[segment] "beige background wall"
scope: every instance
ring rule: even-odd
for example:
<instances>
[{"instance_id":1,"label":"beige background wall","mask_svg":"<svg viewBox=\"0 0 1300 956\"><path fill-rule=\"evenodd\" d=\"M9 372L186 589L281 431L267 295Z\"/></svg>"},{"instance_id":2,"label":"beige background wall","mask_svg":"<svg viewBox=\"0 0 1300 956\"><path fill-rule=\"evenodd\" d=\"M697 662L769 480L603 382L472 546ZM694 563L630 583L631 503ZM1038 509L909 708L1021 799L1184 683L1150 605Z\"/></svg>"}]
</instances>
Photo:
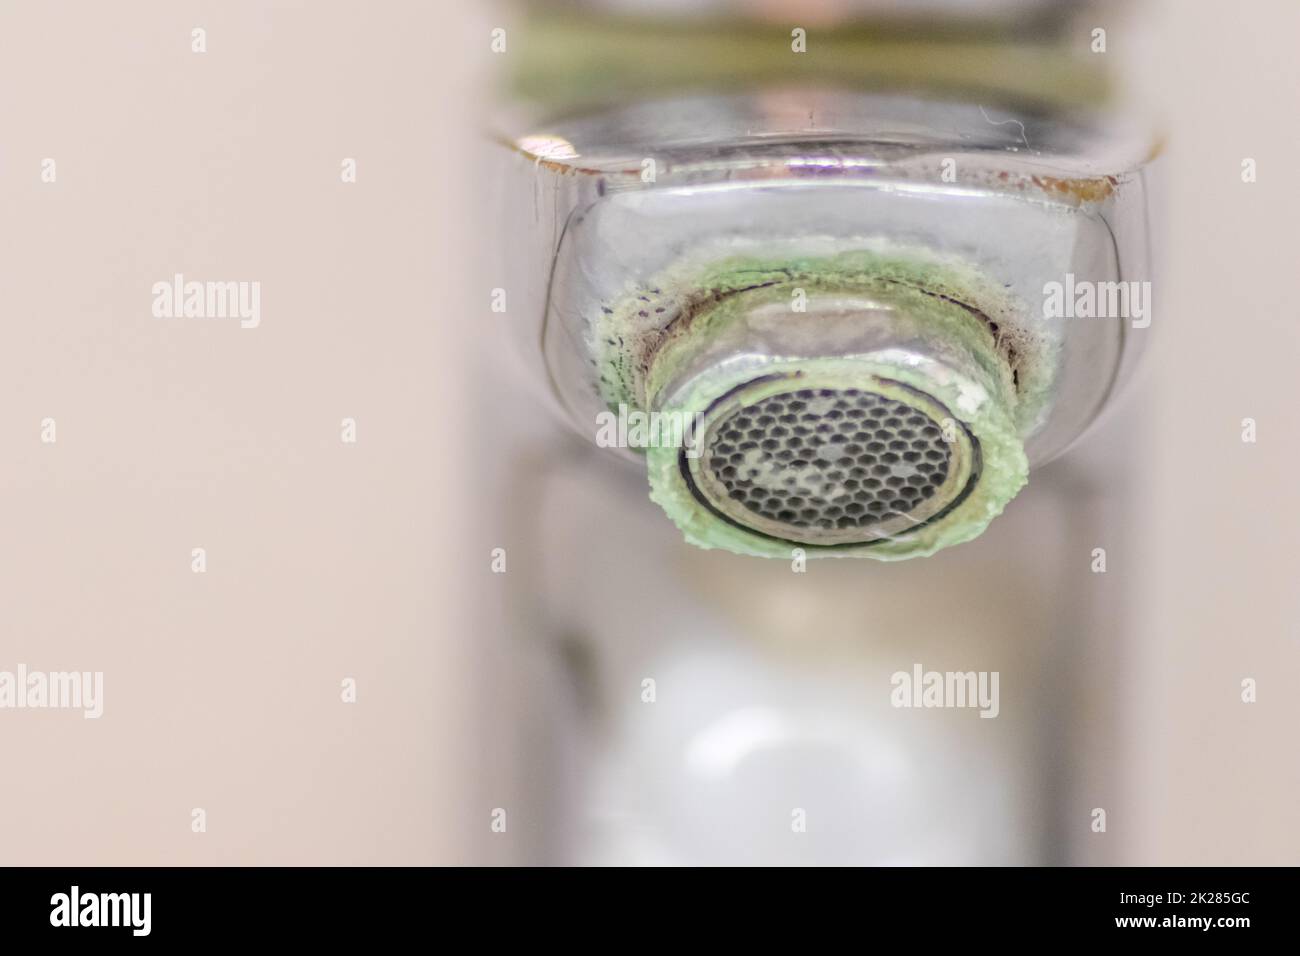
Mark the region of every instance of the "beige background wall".
<instances>
[{"instance_id":1,"label":"beige background wall","mask_svg":"<svg viewBox=\"0 0 1300 956\"><path fill-rule=\"evenodd\" d=\"M1143 821L1122 858L1124 862L1297 864L1300 860L1300 746L1300 609L1296 589L1300 503L1296 493L1300 344L1300 308L1294 294L1300 197L1292 171L1300 148L1300 68L1293 41L1300 33L1300 5L1281 0L1248 0L1228 10L1218 4L1168 2L1150 7L1150 21L1111 42L1123 51L1147 95L1165 114L1170 146L1164 166L1163 272L1155 289L1157 321L1134 414L1145 414L1146 448L1138 461L1115 463L1141 475L1132 574L1137 582L1133 656L1122 686L1130 717L1125 753L1132 811ZM1242 183L1240 162L1249 156L1257 161L1258 182ZM1240 681L1257 680L1258 703L1242 704ZM1241 442L1243 418L1257 420L1258 442Z\"/></svg>"},{"instance_id":2,"label":"beige background wall","mask_svg":"<svg viewBox=\"0 0 1300 956\"><path fill-rule=\"evenodd\" d=\"M4 3L0 15L0 289L4 342L0 352L0 668L104 671L106 705L99 721L66 711L0 711L0 863L421 863L454 855L462 800L472 782L475 730L467 721L465 548L464 472L449 454L473 425L457 398L467 321L459 283L468 205L459 142L475 118L457 19L425 3L158 2ZM178 272L192 279L261 282L261 326L242 330L234 320L153 319L151 285ZM191 28L207 29L207 53L191 53ZM341 702L341 680L357 680L357 703ZM56 419L56 444L40 442L43 418ZM191 572L194 547L207 549L207 573ZM207 833L190 831L194 807L207 810ZM340 181L344 157L357 159L357 182ZM357 443L342 442L342 418L356 418ZM56 183L41 182L43 158L56 160Z\"/></svg>"}]
</instances>

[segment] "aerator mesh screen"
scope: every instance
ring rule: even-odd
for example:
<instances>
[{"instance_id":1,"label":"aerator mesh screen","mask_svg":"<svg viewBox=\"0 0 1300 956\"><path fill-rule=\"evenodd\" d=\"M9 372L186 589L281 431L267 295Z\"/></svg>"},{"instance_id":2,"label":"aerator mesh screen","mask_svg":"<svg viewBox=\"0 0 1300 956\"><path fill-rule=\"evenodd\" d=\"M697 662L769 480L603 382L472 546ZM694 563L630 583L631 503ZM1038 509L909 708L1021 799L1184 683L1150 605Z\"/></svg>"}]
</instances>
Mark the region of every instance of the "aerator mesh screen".
<instances>
[{"instance_id":1,"label":"aerator mesh screen","mask_svg":"<svg viewBox=\"0 0 1300 956\"><path fill-rule=\"evenodd\" d=\"M842 533L908 515L934 496L948 476L950 453L939 424L916 408L875 393L856 389L804 389L768 397L736 410L711 427L701 461L710 474L710 484L730 500L716 503L734 519L744 521L745 511L776 525L803 532L795 537L806 538L820 530Z\"/></svg>"}]
</instances>

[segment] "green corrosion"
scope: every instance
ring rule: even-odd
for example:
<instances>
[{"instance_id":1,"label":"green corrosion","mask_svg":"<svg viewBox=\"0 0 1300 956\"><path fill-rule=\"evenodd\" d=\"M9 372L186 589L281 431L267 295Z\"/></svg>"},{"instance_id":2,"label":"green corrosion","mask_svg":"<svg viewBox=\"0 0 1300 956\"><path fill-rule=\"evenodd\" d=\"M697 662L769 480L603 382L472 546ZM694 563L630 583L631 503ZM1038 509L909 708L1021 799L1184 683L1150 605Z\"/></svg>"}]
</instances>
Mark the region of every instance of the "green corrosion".
<instances>
[{"instance_id":1,"label":"green corrosion","mask_svg":"<svg viewBox=\"0 0 1300 956\"><path fill-rule=\"evenodd\" d=\"M774 377L770 392L807 388L869 388L873 378L903 384L940 402L969 431L978 448L978 476L964 496L940 516L910 531L869 543L831 546L799 545L772 538L724 521L697 499L683 475L682 449L656 446L645 450L652 499L663 508L691 544L748 555L789 559L796 547L811 557L865 556L889 561L924 556L978 536L1027 482L1028 465L1020 436L1027 395L1033 401L1034 374L1021 362L1018 383L1008 362L1001 322L1014 305L973 270L858 251L830 258L780 261L731 260L685 280L667 276L657 289L691 289L674 300L672 293L634 299L608 314L611 323L624 322L623 334L646 335L649 345L643 357L628 353L617 375L608 375L606 400L686 417L705 411L722 396L755 380L756 368L747 363L711 365L692 377L689 364L703 346L728 336L743 338L747 320L759 310L789 305L796 288L811 296L868 298L891 309L890 328L900 341L919 338L929 344L932 357L908 356L888 347L847 355L773 355L761 365L761 375Z\"/></svg>"},{"instance_id":2,"label":"green corrosion","mask_svg":"<svg viewBox=\"0 0 1300 956\"><path fill-rule=\"evenodd\" d=\"M589 330L590 348L596 360L601 398L615 412L620 405L649 411L647 381L652 363L657 362L666 343L688 336L697 342L699 330L723 301L740 293L763 288L784 288L787 303L793 289L800 288L810 295L833 290L874 293L917 291L929 299L960 304L964 312L977 317L992 337L994 350L1004 358L1016 377L1014 404L1017 424L1026 433L1035 426L1044 410L1057 358L1054 344L1023 322L1026 309L1001 286L964 261L917 248L898 247L885 252L863 249L825 257L731 257L701 264L686 262L666 271L653 282L629 291L622 300L602 308Z\"/></svg>"}]
</instances>

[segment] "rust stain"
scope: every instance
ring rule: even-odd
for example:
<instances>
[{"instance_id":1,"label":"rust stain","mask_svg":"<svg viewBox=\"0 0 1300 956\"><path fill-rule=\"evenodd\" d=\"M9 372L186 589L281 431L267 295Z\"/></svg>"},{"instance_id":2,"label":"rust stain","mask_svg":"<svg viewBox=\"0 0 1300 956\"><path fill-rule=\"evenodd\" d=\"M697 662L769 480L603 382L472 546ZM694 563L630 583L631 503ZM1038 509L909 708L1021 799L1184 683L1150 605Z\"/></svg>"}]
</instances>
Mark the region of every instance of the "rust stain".
<instances>
[{"instance_id":1,"label":"rust stain","mask_svg":"<svg viewBox=\"0 0 1300 956\"><path fill-rule=\"evenodd\" d=\"M1119 181L1115 176L1092 178L1080 178L1064 179L1042 176L1031 176L1030 181L1045 193L1054 194L1070 198L1078 202L1100 202L1112 195Z\"/></svg>"},{"instance_id":2,"label":"rust stain","mask_svg":"<svg viewBox=\"0 0 1300 956\"><path fill-rule=\"evenodd\" d=\"M1062 178L1036 175L1014 180L1015 188L1023 190L1028 182L1044 193L1079 203L1091 203L1100 202L1110 197L1120 183L1116 176L1086 178ZM572 175L640 178L640 167L622 168L595 168L555 159L546 158L524 147L517 141L501 136L494 136L496 141L535 165L558 175ZM783 162L776 162L769 169L765 163L744 170L753 178L761 178L789 176L798 172ZM1006 171L1000 171L995 175L1000 182L1012 182L1012 176ZM1159 152L1158 145L1153 152Z\"/></svg>"}]
</instances>

